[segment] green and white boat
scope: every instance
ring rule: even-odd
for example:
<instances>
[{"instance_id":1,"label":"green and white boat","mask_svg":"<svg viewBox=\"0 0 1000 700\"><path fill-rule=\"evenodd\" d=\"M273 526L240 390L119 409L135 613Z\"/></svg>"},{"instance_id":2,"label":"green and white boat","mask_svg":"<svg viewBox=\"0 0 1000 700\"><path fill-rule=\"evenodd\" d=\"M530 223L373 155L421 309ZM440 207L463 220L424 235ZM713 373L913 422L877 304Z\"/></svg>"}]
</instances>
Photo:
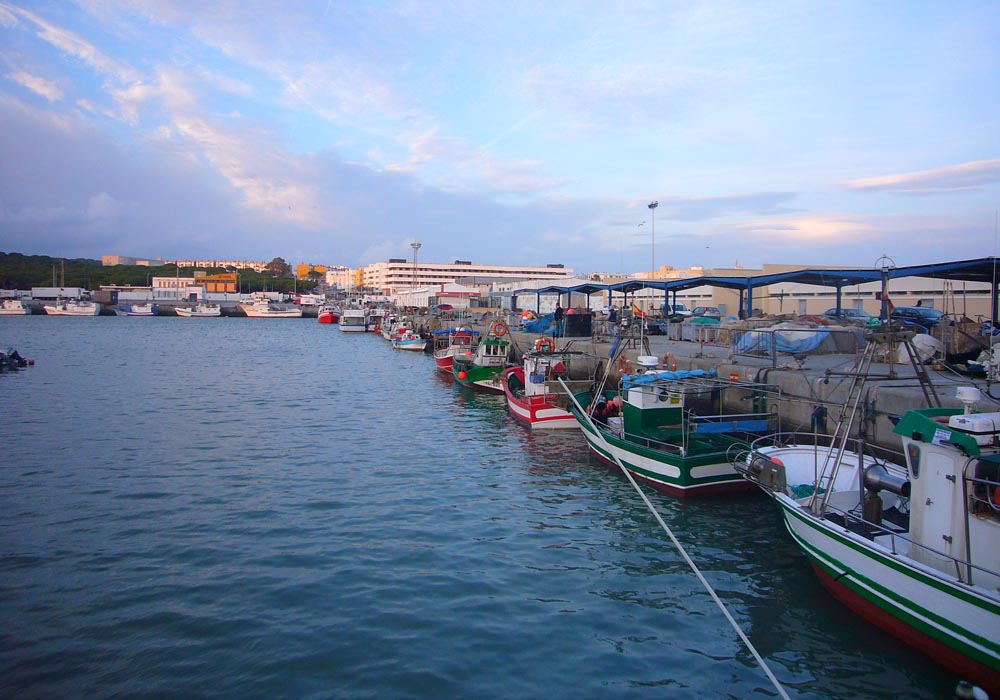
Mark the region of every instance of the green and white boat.
<instances>
[{"instance_id":1,"label":"green and white boat","mask_svg":"<svg viewBox=\"0 0 1000 700\"><path fill-rule=\"evenodd\" d=\"M870 447L845 439L809 437L799 440L770 438L736 459L736 466L775 500L793 537L830 593L864 618L926 653L931 659L1000 698L1000 413L974 413L970 407L979 391L962 386L958 398L966 400L966 409L936 408L909 410L893 429L902 440L903 454L874 456Z\"/></svg>"},{"instance_id":2,"label":"green and white boat","mask_svg":"<svg viewBox=\"0 0 1000 700\"><path fill-rule=\"evenodd\" d=\"M508 327L501 321L495 321L491 326L486 336L474 349L454 355L452 368L454 379L463 385L476 390L488 392L503 393L503 384L500 374L509 366L511 351Z\"/></svg>"},{"instance_id":3,"label":"green and white boat","mask_svg":"<svg viewBox=\"0 0 1000 700\"><path fill-rule=\"evenodd\" d=\"M623 376L621 385L616 390L604 390L595 396L593 390L575 393L576 403L572 409L593 454L611 466L622 465L638 479L661 491L678 496L705 495L748 490L748 485L731 463L732 452L749 446L751 440L763 433L774 432L777 416L773 409L777 391L762 384L724 380L705 370L674 371L658 370L653 363L640 374ZM612 407L611 416L604 418L598 407L602 402Z\"/></svg>"}]
</instances>

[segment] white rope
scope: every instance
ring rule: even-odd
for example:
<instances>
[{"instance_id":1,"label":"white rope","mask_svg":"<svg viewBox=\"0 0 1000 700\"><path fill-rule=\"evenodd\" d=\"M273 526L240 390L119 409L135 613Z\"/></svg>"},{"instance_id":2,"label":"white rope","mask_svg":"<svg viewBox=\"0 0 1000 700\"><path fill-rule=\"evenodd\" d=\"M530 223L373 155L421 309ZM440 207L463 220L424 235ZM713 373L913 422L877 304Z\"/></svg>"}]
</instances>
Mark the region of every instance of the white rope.
<instances>
[{"instance_id":1,"label":"white rope","mask_svg":"<svg viewBox=\"0 0 1000 700\"><path fill-rule=\"evenodd\" d=\"M625 475L662 528L667 534L680 554L719 608L772 683L779 695L786 700L791 700L780 683L726 607L710 584L705 578L641 488L629 470L622 464L590 417L583 409L561 377L559 381L577 409L587 422L610 456Z\"/></svg>"}]
</instances>

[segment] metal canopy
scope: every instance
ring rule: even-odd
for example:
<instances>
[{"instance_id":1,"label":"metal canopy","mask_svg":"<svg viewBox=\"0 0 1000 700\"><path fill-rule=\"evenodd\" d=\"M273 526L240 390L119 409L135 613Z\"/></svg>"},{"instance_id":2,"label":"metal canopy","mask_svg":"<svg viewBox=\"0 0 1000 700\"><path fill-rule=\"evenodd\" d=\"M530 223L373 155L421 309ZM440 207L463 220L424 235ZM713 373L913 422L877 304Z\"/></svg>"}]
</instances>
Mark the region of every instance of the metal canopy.
<instances>
[{"instance_id":1,"label":"metal canopy","mask_svg":"<svg viewBox=\"0 0 1000 700\"><path fill-rule=\"evenodd\" d=\"M598 292L620 293L626 296L642 289L655 289L663 291L666 299L667 294L702 286L709 286L740 290L742 308L744 290L746 294L746 308L752 308L753 289L783 282L789 282L837 288L839 309L840 291L845 286L909 277L922 277L992 284L992 318L996 320L1000 302L999 257L986 257L970 260L880 269L806 269L766 275L737 277L733 276L710 276L666 281L644 280L629 280L613 284L590 283L568 287L554 285L532 290L518 290L513 293L535 292L538 296L549 293L582 293L588 295Z\"/></svg>"}]
</instances>

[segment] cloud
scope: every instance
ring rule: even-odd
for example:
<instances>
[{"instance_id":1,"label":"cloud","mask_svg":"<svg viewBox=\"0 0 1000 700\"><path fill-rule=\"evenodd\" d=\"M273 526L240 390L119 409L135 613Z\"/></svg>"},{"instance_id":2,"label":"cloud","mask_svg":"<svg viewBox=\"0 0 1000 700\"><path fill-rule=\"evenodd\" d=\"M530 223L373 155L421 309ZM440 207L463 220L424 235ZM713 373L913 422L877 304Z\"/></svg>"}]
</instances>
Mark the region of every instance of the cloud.
<instances>
[{"instance_id":1,"label":"cloud","mask_svg":"<svg viewBox=\"0 0 1000 700\"><path fill-rule=\"evenodd\" d=\"M39 29L38 36L56 48L69 55L79 59L100 73L109 76L122 83L132 83L142 79L142 75L129 66L110 57L74 32L50 23L34 13L19 7L8 5L3 9L35 25Z\"/></svg>"},{"instance_id":2,"label":"cloud","mask_svg":"<svg viewBox=\"0 0 1000 700\"><path fill-rule=\"evenodd\" d=\"M63 91L53 82L44 78L32 75L24 71L19 70L7 74L7 78L19 84L52 102L58 101L63 98Z\"/></svg>"},{"instance_id":3,"label":"cloud","mask_svg":"<svg viewBox=\"0 0 1000 700\"><path fill-rule=\"evenodd\" d=\"M975 189L1000 182L1000 159L975 161L939 168L853 180L843 184L846 189L861 191L883 191L904 194L922 194L959 191Z\"/></svg>"},{"instance_id":4,"label":"cloud","mask_svg":"<svg viewBox=\"0 0 1000 700\"><path fill-rule=\"evenodd\" d=\"M831 214L820 216L809 216L751 220L737 224L734 228L741 231L754 240L765 240L790 243L798 246L804 243L816 243L839 242L846 244L867 240L876 235L879 229L869 219L848 215Z\"/></svg>"}]
</instances>

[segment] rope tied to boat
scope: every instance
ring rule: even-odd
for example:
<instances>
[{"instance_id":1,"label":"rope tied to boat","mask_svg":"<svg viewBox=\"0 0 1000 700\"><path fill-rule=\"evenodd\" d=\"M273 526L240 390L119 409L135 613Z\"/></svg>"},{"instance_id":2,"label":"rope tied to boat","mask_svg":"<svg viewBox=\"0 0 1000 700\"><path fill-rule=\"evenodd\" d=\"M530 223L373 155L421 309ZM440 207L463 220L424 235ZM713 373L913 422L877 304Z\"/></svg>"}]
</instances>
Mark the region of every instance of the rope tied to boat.
<instances>
[{"instance_id":1,"label":"rope tied to boat","mask_svg":"<svg viewBox=\"0 0 1000 700\"><path fill-rule=\"evenodd\" d=\"M711 597L771 682L778 694L785 700L791 699L762 657L704 576L639 485L632 474L622 463L611 449L589 415L585 411L564 381L560 377L559 382L579 413L586 421L597 438L603 442L606 453L611 457L624 474L659 524L669 537L677 550Z\"/></svg>"}]
</instances>

